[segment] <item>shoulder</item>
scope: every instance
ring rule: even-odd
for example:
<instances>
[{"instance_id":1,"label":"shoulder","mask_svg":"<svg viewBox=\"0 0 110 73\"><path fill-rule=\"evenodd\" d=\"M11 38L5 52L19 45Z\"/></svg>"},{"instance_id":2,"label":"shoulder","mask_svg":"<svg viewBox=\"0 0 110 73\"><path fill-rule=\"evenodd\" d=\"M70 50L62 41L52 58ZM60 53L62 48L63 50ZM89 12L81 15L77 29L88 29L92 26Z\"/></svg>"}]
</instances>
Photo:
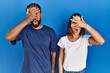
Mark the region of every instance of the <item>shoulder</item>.
<instances>
[{"instance_id":1,"label":"shoulder","mask_svg":"<svg viewBox=\"0 0 110 73\"><path fill-rule=\"evenodd\" d=\"M58 42L58 44L57 45L62 48L66 47L65 46L66 39L67 37L66 36L62 36Z\"/></svg>"},{"instance_id":2,"label":"shoulder","mask_svg":"<svg viewBox=\"0 0 110 73\"><path fill-rule=\"evenodd\" d=\"M50 26L43 25L45 28L51 31L54 31L53 28L49 27Z\"/></svg>"},{"instance_id":3,"label":"shoulder","mask_svg":"<svg viewBox=\"0 0 110 73\"><path fill-rule=\"evenodd\" d=\"M88 35L86 34L81 37L83 38L81 39L88 40L91 35Z\"/></svg>"},{"instance_id":4,"label":"shoulder","mask_svg":"<svg viewBox=\"0 0 110 73\"><path fill-rule=\"evenodd\" d=\"M43 25L45 28L47 30L51 33L55 33L54 29L48 26L44 25Z\"/></svg>"},{"instance_id":5,"label":"shoulder","mask_svg":"<svg viewBox=\"0 0 110 73\"><path fill-rule=\"evenodd\" d=\"M63 36L59 39L62 40L66 40L67 38L67 36Z\"/></svg>"},{"instance_id":6,"label":"shoulder","mask_svg":"<svg viewBox=\"0 0 110 73\"><path fill-rule=\"evenodd\" d=\"M82 36L82 38L86 38L91 36L92 35L88 35L86 34Z\"/></svg>"}]
</instances>

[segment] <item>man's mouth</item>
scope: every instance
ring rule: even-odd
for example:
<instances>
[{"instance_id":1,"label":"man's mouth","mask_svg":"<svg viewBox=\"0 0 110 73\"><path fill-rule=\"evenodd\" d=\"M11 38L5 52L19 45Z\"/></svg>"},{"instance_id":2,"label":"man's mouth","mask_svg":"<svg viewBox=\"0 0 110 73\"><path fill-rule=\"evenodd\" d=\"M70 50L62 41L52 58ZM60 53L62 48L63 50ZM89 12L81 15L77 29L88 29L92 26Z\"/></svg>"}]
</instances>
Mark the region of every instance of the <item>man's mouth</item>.
<instances>
[{"instance_id":1,"label":"man's mouth","mask_svg":"<svg viewBox=\"0 0 110 73\"><path fill-rule=\"evenodd\" d=\"M34 28L35 26L35 28L39 26L40 25L40 21L42 20L38 20L34 19L31 23Z\"/></svg>"},{"instance_id":2,"label":"man's mouth","mask_svg":"<svg viewBox=\"0 0 110 73\"><path fill-rule=\"evenodd\" d=\"M33 24L38 24L39 21L37 20L33 20Z\"/></svg>"}]
</instances>

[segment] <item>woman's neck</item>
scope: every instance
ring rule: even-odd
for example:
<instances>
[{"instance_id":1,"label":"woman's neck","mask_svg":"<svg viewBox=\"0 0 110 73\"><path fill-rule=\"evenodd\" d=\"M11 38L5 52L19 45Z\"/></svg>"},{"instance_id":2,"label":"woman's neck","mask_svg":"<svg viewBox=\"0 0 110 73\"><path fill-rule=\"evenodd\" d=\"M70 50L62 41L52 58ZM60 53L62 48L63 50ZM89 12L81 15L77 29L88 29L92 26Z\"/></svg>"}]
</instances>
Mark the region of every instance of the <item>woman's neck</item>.
<instances>
[{"instance_id":1,"label":"woman's neck","mask_svg":"<svg viewBox=\"0 0 110 73\"><path fill-rule=\"evenodd\" d=\"M69 40L73 42L79 39L80 37L80 35L74 35L72 36L67 36Z\"/></svg>"}]
</instances>

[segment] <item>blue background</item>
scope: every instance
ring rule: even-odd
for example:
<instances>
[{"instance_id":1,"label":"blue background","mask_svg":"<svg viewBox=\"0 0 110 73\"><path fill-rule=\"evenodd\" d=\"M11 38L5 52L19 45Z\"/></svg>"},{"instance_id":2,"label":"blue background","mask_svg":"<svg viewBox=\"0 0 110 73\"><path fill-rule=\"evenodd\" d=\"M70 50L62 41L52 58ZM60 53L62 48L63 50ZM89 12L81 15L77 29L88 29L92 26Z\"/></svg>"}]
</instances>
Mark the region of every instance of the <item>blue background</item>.
<instances>
[{"instance_id":1,"label":"blue background","mask_svg":"<svg viewBox=\"0 0 110 73\"><path fill-rule=\"evenodd\" d=\"M66 34L67 26L69 18L74 12L77 12L83 15L85 19L85 21L98 31L105 38L106 42L101 46L95 46L89 47L89 50L87 62L87 73L110 73L110 0L0 0L0 73L20 73L23 61L23 51L21 42L19 42L14 46L11 45L5 38L6 33L13 27L22 21L26 16L26 8L27 4L34 2L38 3L41 6L43 14L42 23L45 25L47 25L53 28L56 32L58 40L59 40L60 37ZM58 73L58 70L56 65L56 73ZM58 58L58 53L57 56ZM88 35L88 32L87 33Z\"/></svg>"}]
</instances>

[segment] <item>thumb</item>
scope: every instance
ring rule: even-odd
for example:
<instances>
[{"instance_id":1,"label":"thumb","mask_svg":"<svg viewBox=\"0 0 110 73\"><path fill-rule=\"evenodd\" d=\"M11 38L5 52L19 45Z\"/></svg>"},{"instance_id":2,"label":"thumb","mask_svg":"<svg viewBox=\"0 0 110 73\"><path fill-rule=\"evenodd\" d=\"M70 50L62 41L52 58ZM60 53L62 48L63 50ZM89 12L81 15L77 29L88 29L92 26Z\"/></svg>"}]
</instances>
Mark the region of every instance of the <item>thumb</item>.
<instances>
[{"instance_id":1,"label":"thumb","mask_svg":"<svg viewBox=\"0 0 110 73\"><path fill-rule=\"evenodd\" d=\"M85 22L83 18L83 16L81 16L81 20L84 22Z\"/></svg>"}]
</instances>

